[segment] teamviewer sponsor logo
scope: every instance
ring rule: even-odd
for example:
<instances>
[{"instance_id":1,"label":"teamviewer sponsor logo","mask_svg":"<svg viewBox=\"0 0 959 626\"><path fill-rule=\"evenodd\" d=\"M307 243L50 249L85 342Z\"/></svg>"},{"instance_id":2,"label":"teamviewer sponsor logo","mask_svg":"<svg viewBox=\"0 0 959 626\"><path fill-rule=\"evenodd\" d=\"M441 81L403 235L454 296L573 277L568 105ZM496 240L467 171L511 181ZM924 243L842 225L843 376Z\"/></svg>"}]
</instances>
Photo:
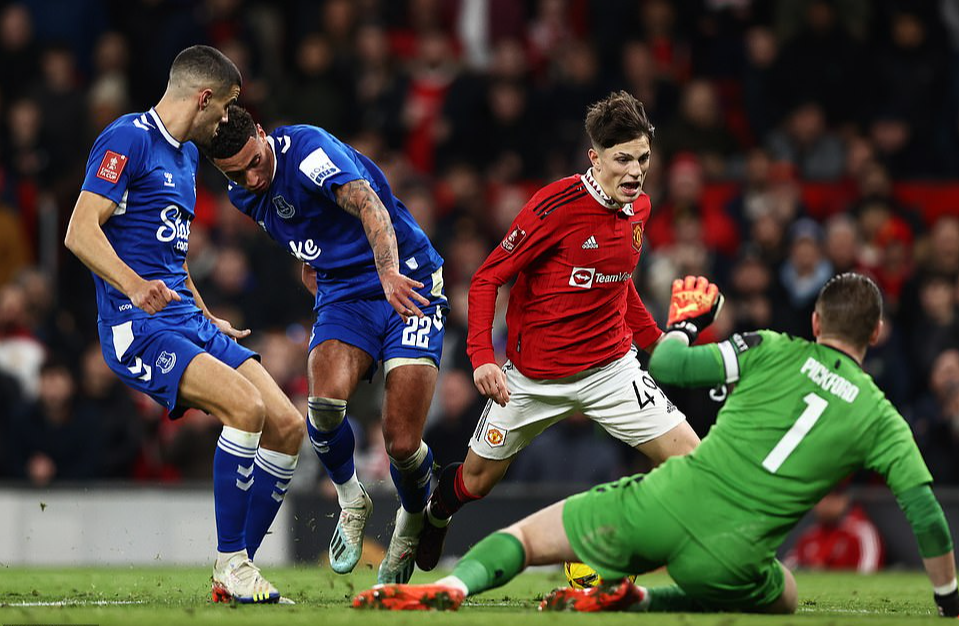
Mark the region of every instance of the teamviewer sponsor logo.
<instances>
[{"instance_id":1,"label":"teamviewer sponsor logo","mask_svg":"<svg viewBox=\"0 0 959 626\"><path fill-rule=\"evenodd\" d=\"M572 271L569 283L570 286L586 289L590 288L595 284L604 284L624 282L631 278L631 272L623 272L612 274L606 274L595 270L595 268L588 268L574 267Z\"/></svg>"},{"instance_id":2,"label":"teamviewer sponsor logo","mask_svg":"<svg viewBox=\"0 0 959 626\"><path fill-rule=\"evenodd\" d=\"M586 289L588 289L592 287L596 272L595 268L590 268L574 267L572 271L569 283L570 286Z\"/></svg>"}]
</instances>

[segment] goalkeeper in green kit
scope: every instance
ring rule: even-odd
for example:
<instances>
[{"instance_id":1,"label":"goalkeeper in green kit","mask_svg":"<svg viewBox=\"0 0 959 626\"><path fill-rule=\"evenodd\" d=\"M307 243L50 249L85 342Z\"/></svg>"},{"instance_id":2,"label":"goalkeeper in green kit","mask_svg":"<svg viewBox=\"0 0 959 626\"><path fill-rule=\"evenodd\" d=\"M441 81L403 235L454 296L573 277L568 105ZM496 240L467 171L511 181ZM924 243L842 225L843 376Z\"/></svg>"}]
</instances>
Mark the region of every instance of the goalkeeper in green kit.
<instances>
[{"instance_id":1,"label":"goalkeeper in green kit","mask_svg":"<svg viewBox=\"0 0 959 626\"><path fill-rule=\"evenodd\" d=\"M868 346L875 342L881 329L881 295L873 281L850 272L832 278L820 291L812 318L813 342L769 331L738 334L721 343L690 347L699 330L711 321L723 300L716 287L699 278L674 282L667 334L654 350L649 370L659 382L689 386L735 385L708 436L688 456L671 458L646 476L638 475L600 486L546 508L476 544L447 577L432 585L394 585L367 590L355 598L353 606L395 609L456 609L465 597L505 584L527 566L581 560L595 569L608 583L588 590L557 589L540 604L543 610L605 611L736 611L792 613L798 606L795 578L775 558L776 549L804 514L847 475L863 467L883 475L913 529L941 616L959 617L959 602L952 542L945 516L930 487L932 480L905 421L860 366ZM623 577L649 571L665 565L676 586L644 589Z\"/></svg>"}]
</instances>

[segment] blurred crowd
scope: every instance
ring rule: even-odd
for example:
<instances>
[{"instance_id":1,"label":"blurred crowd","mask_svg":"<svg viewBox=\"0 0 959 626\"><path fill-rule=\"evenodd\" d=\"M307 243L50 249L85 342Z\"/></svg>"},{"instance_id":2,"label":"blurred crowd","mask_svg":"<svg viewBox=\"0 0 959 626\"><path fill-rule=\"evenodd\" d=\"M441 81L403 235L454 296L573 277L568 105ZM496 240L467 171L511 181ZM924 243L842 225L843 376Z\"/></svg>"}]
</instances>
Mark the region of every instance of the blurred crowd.
<instances>
[{"instance_id":1,"label":"blurred crowd","mask_svg":"<svg viewBox=\"0 0 959 626\"><path fill-rule=\"evenodd\" d=\"M872 274L886 294L886 329L864 365L911 424L937 482L959 484L959 27L959 0L778 0L288 0L24 0L0 4L0 478L33 484L90 479L207 480L220 423L197 411L173 423L154 402L127 389L105 368L97 341L94 287L88 271L60 245L93 138L118 115L151 107L162 95L170 62L179 50L196 42L216 46L236 62L245 77L240 100L267 129L292 122L322 125L375 160L445 258L446 291L452 303L443 367L426 434L439 463L460 460L482 407L465 351L466 299L470 278L534 190L545 183L587 169L584 109L613 90L626 89L643 101L656 128L651 169L645 187L653 202L636 282L648 308L663 323L672 279L689 273L711 276L727 295L727 308L703 341L720 339L736 331L768 328L810 337L809 316L818 289L834 273L854 269ZM305 412L306 352L313 302L299 282L299 265L230 205L223 177L203 161L190 247L190 272L211 310L254 333L248 341L280 384ZM527 481L598 482L642 467L641 458L579 417L550 428L514 465L508 478ZM358 471L366 484L389 478L374 386L349 404L358 435ZM703 436L718 410L717 393L667 390ZM501 345L505 330L499 318L495 333Z\"/></svg>"}]
</instances>

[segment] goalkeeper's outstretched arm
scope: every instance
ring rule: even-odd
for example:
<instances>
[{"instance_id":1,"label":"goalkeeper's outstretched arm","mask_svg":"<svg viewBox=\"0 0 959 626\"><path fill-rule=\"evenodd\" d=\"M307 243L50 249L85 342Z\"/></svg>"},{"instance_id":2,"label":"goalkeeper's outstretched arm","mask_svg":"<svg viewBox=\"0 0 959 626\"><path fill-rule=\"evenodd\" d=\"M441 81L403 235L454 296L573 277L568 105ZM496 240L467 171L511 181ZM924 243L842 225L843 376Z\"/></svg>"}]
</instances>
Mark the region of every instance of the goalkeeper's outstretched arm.
<instances>
[{"instance_id":1,"label":"goalkeeper's outstretched arm","mask_svg":"<svg viewBox=\"0 0 959 626\"><path fill-rule=\"evenodd\" d=\"M929 484L923 484L896 495L899 505L905 514L916 537L926 571L934 588L934 598L941 616L946 617L959 617L959 590L957 584L953 545L949 527L942 510Z\"/></svg>"},{"instance_id":2,"label":"goalkeeper's outstretched arm","mask_svg":"<svg viewBox=\"0 0 959 626\"><path fill-rule=\"evenodd\" d=\"M725 383L727 379L723 361L716 343L699 346L688 346L686 334L679 332L667 332L655 348L650 359L649 372L660 383L685 387L714 386Z\"/></svg>"}]
</instances>

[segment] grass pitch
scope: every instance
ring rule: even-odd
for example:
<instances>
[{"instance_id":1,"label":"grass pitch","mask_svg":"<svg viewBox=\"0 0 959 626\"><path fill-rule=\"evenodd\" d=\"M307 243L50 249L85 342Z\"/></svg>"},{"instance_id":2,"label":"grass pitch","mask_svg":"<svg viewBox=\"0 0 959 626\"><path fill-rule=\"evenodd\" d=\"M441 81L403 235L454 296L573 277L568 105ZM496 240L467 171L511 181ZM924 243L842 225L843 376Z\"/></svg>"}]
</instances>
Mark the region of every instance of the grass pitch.
<instances>
[{"instance_id":1,"label":"grass pitch","mask_svg":"<svg viewBox=\"0 0 959 626\"><path fill-rule=\"evenodd\" d=\"M781 617L731 614L604 614L600 615L540 614L535 609L541 596L554 587L566 584L562 572L528 572L508 585L473 598L456 613L401 613L352 610L348 605L354 593L375 584L375 572L368 568L340 577L325 568L269 568L264 572L284 594L298 602L295 606L246 606L212 605L209 600L209 568L130 567L122 568L17 568L0 566L0 624L201 625L324 625L400 626L410 624L457 624L465 626L523 623L559 626L588 623L592 626L638 624L714 626L789 624L814 626L856 624L865 626L937 623L930 585L922 573L890 573L868 576L817 573L797 574L801 603L797 615ZM640 576L639 584L654 585L669 584L666 574ZM412 582L430 582L439 576L417 572Z\"/></svg>"}]
</instances>

